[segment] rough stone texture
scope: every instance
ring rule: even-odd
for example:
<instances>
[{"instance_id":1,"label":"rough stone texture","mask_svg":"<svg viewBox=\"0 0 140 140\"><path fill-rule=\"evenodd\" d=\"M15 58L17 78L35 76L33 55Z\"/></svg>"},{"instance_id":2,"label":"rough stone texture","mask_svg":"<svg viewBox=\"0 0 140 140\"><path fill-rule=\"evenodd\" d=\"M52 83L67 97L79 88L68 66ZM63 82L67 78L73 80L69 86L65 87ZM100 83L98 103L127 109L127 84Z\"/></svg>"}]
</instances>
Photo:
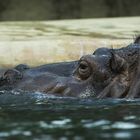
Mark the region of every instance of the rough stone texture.
<instances>
[{"instance_id":1,"label":"rough stone texture","mask_svg":"<svg viewBox=\"0 0 140 140\"><path fill-rule=\"evenodd\" d=\"M140 34L140 17L132 17L130 18L115 18L97 19L75 20L69 20L55 21L47 22L49 21L33 22L1 22L0 25L0 67L4 66L9 67L16 65L20 63L26 63L33 66L47 63L74 60L79 59L83 55L93 52L96 48L103 47L120 47L125 46L131 42L136 35Z\"/></svg>"}]
</instances>

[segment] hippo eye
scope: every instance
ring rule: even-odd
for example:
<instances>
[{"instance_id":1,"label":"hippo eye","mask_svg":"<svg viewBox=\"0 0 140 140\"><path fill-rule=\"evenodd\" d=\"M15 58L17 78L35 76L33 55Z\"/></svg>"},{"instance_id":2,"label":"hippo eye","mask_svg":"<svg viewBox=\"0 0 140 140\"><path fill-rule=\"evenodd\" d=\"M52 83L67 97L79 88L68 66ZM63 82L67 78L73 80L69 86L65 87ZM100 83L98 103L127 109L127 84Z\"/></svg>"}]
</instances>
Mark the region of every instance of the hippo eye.
<instances>
[{"instance_id":1,"label":"hippo eye","mask_svg":"<svg viewBox=\"0 0 140 140\"><path fill-rule=\"evenodd\" d=\"M86 79L90 76L91 70L91 68L90 68L88 63L85 61L81 61L79 65L79 69L78 70L79 74L82 79Z\"/></svg>"},{"instance_id":2,"label":"hippo eye","mask_svg":"<svg viewBox=\"0 0 140 140\"><path fill-rule=\"evenodd\" d=\"M84 72L88 69L88 64L84 61L83 60L80 64L79 69Z\"/></svg>"}]
</instances>

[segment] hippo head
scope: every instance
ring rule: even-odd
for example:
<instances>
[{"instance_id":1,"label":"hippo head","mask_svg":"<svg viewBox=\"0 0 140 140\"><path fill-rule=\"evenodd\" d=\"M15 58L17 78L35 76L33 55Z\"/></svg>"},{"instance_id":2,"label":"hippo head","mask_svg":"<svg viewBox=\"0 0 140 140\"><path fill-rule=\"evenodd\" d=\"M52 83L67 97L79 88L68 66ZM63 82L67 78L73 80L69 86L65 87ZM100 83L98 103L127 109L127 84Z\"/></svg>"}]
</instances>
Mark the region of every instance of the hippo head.
<instances>
[{"instance_id":1,"label":"hippo head","mask_svg":"<svg viewBox=\"0 0 140 140\"><path fill-rule=\"evenodd\" d=\"M110 52L110 55L95 55L89 55L83 56L80 60L76 70L75 71L73 75L75 79L82 83L88 83L86 84L91 85L87 87L91 90L86 90L91 92L91 95L98 96L107 96L116 97L124 96L125 93L127 89L128 83L128 75L127 64L125 60L112 52Z\"/></svg>"},{"instance_id":2,"label":"hippo head","mask_svg":"<svg viewBox=\"0 0 140 140\"><path fill-rule=\"evenodd\" d=\"M79 61L76 68L73 72L72 76L68 77L58 78L60 80L55 80L57 81L55 85L53 84L52 83L52 87L47 88L46 92L50 92L50 88L53 93L62 93L59 95L69 96L92 97L90 96L97 97L97 96L104 97L123 97L126 91L127 91L128 83L128 78L127 74L128 74L127 68L127 64L125 60L113 52L113 50L109 50L111 51L107 55L103 54L96 54L83 56Z\"/></svg>"}]
</instances>

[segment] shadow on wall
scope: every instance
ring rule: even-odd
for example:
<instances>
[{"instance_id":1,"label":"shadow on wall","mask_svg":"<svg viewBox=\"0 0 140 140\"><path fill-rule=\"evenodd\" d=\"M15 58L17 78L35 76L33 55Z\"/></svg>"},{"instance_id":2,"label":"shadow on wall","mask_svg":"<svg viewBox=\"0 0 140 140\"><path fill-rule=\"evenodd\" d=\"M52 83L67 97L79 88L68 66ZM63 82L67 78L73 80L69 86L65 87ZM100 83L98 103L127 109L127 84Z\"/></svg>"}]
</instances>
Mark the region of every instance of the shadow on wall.
<instances>
[{"instance_id":1,"label":"shadow on wall","mask_svg":"<svg viewBox=\"0 0 140 140\"><path fill-rule=\"evenodd\" d=\"M82 18L105 17L129 16L139 16L140 14L140 0L89 0L0 0L0 19L1 21L6 20L4 21L15 20L38 20L59 19L63 19Z\"/></svg>"}]
</instances>

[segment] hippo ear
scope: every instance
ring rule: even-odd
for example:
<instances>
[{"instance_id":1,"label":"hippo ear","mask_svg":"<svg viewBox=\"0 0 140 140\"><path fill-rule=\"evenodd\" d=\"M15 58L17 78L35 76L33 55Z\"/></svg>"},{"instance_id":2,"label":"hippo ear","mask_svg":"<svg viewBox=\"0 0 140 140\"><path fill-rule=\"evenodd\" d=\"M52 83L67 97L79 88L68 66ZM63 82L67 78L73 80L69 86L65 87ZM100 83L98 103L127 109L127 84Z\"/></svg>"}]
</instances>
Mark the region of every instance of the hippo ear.
<instances>
[{"instance_id":1,"label":"hippo ear","mask_svg":"<svg viewBox=\"0 0 140 140\"><path fill-rule=\"evenodd\" d=\"M135 39L134 43L139 44L140 44L140 36L137 36Z\"/></svg>"},{"instance_id":2,"label":"hippo ear","mask_svg":"<svg viewBox=\"0 0 140 140\"><path fill-rule=\"evenodd\" d=\"M125 70L127 66L127 64L125 60L121 57L113 52L112 51L112 56L110 62L111 68L113 72L118 73L119 73Z\"/></svg>"}]
</instances>

